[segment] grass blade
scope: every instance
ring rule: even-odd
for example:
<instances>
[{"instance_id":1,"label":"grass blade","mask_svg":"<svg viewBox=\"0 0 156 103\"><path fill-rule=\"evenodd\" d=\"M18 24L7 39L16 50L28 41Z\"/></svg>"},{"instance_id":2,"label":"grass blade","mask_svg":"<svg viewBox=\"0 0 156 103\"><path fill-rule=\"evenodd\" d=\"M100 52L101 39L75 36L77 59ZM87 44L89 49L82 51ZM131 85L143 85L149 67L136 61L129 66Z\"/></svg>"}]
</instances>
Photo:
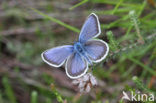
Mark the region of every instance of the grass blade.
<instances>
[{"instance_id":1,"label":"grass blade","mask_svg":"<svg viewBox=\"0 0 156 103\"><path fill-rule=\"evenodd\" d=\"M69 8L69 10L71 10L75 9L75 8L80 6L85 3L89 1L88 0L84 0L79 3Z\"/></svg>"},{"instance_id":2,"label":"grass blade","mask_svg":"<svg viewBox=\"0 0 156 103\"><path fill-rule=\"evenodd\" d=\"M56 23L60 25L65 27L66 28L67 28L72 31L78 33L81 31L75 27L69 25L53 17L51 17L33 8L31 8L31 9L40 15L50 20L51 21Z\"/></svg>"},{"instance_id":3,"label":"grass blade","mask_svg":"<svg viewBox=\"0 0 156 103\"><path fill-rule=\"evenodd\" d=\"M33 91L31 94L31 103L38 103L37 100L37 95L38 95L36 91Z\"/></svg>"},{"instance_id":4,"label":"grass blade","mask_svg":"<svg viewBox=\"0 0 156 103\"><path fill-rule=\"evenodd\" d=\"M5 89L5 92L7 96L10 101L10 103L17 103L16 100L16 99L13 92L11 85L9 82L9 81L7 77L3 77L2 82Z\"/></svg>"},{"instance_id":5,"label":"grass blade","mask_svg":"<svg viewBox=\"0 0 156 103\"><path fill-rule=\"evenodd\" d=\"M115 13L120 5L121 3L122 5L123 0L120 0L117 4L112 12L112 15Z\"/></svg>"},{"instance_id":6,"label":"grass blade","mask_svg":"<svg viewBox=\"0 0 156 103\"><path fill-rule=\"evenodd\" d=\"M128 59L139 65L145 69L147 71L153 75L156 76L156 72L151 68L145 65L136 59L132 57L128 57Z\"/></svg>"}]
</instances>

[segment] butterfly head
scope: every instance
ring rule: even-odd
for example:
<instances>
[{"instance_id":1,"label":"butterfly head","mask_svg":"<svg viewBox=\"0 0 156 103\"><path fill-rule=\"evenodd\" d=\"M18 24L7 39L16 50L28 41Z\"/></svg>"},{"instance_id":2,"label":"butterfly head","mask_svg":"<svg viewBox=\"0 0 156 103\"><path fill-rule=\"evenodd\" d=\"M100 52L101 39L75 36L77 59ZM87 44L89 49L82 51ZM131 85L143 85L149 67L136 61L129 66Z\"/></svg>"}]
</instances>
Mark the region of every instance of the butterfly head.
<instances>
[{"instance_id":1,"label":"butterfly head","mask_svg":"<svg viewBox=\"0 0 156 103\"><path fill-rule=\"evenodd\" d=\"M84 52L84 48L82 44L79 42L75 42L74 45L74 49L77 53L81 53L80 54Z\"/></svg>"}]
</instances>

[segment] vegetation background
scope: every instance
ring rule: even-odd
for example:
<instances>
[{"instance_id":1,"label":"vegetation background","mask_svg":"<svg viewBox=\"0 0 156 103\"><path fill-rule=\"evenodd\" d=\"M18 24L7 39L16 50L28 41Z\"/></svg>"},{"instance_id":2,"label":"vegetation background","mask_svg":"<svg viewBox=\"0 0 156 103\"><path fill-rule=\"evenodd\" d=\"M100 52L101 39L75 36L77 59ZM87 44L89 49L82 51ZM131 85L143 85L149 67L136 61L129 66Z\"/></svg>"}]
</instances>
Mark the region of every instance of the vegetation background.
<instances>
[{"instance_id":1,"label":"vegetation background","mask_svg":"<svg viewBox=\"0 0 156 103\"><path fill-rule=\"evenodd\" d=\"M141 93L152 93L156 94L156 0L0 0L0 103L120 103L130 103L130 101L121 101L122 91L141 91ZM80 94L78 88L72 84L72 80L67 77L64 71L64 67L56 68L51 67L43 62L40 55L45 50L60 45L71 44L78 38L80 30L87 16L92 12L98 14L101 25L102 32L99 38L104 40L109 43L110 51L107 59L94 66L93 74L98 80L99 85L95 88L92 88L92 92L85 94ZM145 102L148 103L155 103L153 102Z\"/></svg>"}]
</instances>

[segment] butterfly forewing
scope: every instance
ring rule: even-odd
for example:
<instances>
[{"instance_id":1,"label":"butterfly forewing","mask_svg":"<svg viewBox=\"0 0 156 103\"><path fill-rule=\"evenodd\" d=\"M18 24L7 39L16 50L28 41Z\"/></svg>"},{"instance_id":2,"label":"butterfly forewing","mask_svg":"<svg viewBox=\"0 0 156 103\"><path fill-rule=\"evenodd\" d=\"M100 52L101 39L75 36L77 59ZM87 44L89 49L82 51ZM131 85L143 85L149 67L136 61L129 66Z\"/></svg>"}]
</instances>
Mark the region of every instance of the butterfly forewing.
<instances>
[{"instance_id":1,"label":"butterfly forewing","mask_svg":"<svg viewBox=\"0 0 156 103\"><path fill-rule=\"evenodd\" d=\"M107 43L101 40L90 40L86 42L85 45L85 49L87 53L94 63L95 62L99 62L103 60L107 55L109 51L109 48Z\"/></svg>"},{"instance_id":2,"label":"butterfly forewing","mask_svg":"<svg viewBox=\"0 0 156 103\"><path fill-rule=\"evenodd\" d=\"M62 66L65 61L68 57L69 56L73 53L73 46L69 45L65 45L67 46L62 46L54 48L47 50L46 51L42 53L42 59L48 64L55 67L59 67Z\"/></svg>"},{"instance_id":3,"label":"butterfly forewing","mask_svg":"<svg viewBox=\"0 0 156 103\"><path fill-rule=\"evenodd\" d=\"M77 53L72 54L67 60L66 67L66 73L69 77L73 79L78 78L85 74L88 69L88 64L86 60Z\"/></svg>"},{"instance_id":4,"label":"butterfly forewing","mask_svg":"<svg viewBox=\"0 0 156 103\"><path fill-rule=\"evenodd\" d=\"M79 41L83 43L84 42L85 42L90 39L94 37L96 37L101 33L100 24L97 16L93 13L87 18L87 19L84 24L81 30L79 38Z\"/></svg>"}]
</instances>

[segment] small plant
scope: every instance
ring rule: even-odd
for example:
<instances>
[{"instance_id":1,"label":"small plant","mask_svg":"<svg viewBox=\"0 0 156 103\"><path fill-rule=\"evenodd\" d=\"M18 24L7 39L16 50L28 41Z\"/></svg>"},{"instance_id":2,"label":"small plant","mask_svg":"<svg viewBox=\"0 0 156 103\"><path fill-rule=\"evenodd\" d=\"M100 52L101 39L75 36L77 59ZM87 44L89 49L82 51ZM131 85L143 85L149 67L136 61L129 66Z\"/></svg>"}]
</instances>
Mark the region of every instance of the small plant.
<instances>
[{"instance_id":1,"label":"small plant","mask_svg":"<svg viewBox=\"0 0 156 103\"><path fill-rule=\"evenodd\" d=\"M144 40L142 36L141 35L139 27L139 22L135 13L135 11L130 11L129 14L133 24L134 24L137 34L138 38L138 42L142 44L144 44Z\"/></svg>"},{"instance_id":2,"label":"small plant","mask_svg":"<svg viewBox=\"0 0 156 103\"><path fill-rule=\"evenodd\" d=\"M66 100L63 100L63 99L61 95L56 89L54 84L52 83L50 86L52 91L56 97L56 98L59 103L66 103Z\"/></svg>"}]
</instances>

